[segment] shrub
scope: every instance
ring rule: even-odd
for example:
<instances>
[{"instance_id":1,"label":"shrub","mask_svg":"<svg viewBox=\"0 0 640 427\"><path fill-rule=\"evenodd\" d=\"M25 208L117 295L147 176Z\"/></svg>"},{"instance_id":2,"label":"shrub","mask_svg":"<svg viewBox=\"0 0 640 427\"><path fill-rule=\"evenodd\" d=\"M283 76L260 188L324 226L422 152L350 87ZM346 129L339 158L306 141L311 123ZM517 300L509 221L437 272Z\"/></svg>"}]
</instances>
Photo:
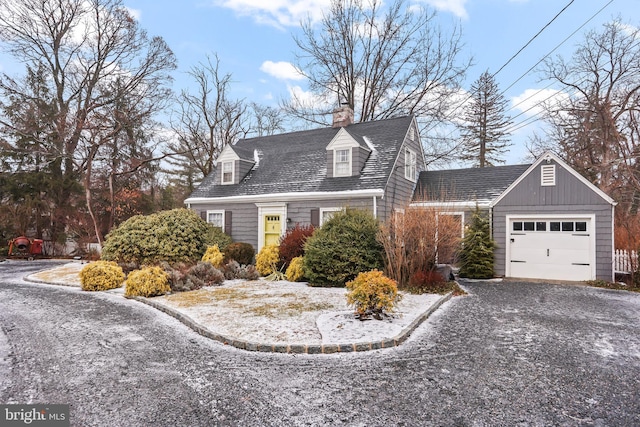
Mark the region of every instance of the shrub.
<instances>
[{"instance_id":1,"label":"shrub","mask_svg":"<svg viewBox=\"0 0 640 427\"><path fill-rule=\"evenodd\" d=\"M265 245L259 252L256 258L256 268L259 273L264 276L267 276L279 270L278 269L277 265L279 261L279 250L277 245Z\"/></svg>"},{"instance_id":2,"label":"shrub","mask_svg":"<svg viewBox=\"0 0 640 427\"><path fill-rule=\"evenodd\" d=\"M208 241L212 226L200 218L195 212L185 209L176 209L145 216L139 215L131 218L121 224L109 233L103 247L102 259L122 263L134 263L138 266L145 264L156 264L163 261L172 262L195 262L201 259L208 245Z\"/></svg>"},{"instance_id":3,"label":"shrub","mask_svg":"<svg viewBox=\"0 0 640 427\"><path fill-rule=\"evenodd\" d=\"M167 273L165 273L158 265L153 267L147 267L131 272L127 278L125 292L125 296L136 296L149 297L166 294L171 291L168 281Z\"/></svg>"},{"instance_id":4,"label":"shrub","mask_svg":"<svg viewBox=\"0 0 640 427\"><path fill-rule=\"evenodd\" d=\"M489 220L487 216L482 214L479 208L476 208L470 225L466 231L463 240L463 245L460 254L460 268L459 273L460 277L465 277L475 279L485 279L492 278L494 273L494 251L495 243L491 238Z\"/></svg>"},{"instance_id":5,"label":"shrub","mask_svg":"<svg viewBox=\"0 0 640 427\"><path fill-rule=\"evenodd\" d=\"M241 265L246 265L253 264L254 254L255 256L255 251L252 245L247 243L235 242L228 245L224 252L225 257L224 262L226 263L231 260L235 260Z\"/></svg>"},{"instance_id":6,"label":"shrub","mask_svg":"<svg viewBox=\"0 0 640 427\"><path fill-rule=\"evenodd\" d=\"M210 263L214 267L218 268L222 266L224 261L224 255L220 250L217 244L216 245L208 247L205 253L202 258L202 261Z\"/></svg>"},{"instance_id":7,"label":"shrub","mask_svg":"<svg viewBox=\"0 0 640 427\"><path fill-rule=\"evenodd\" d=\"M303 266L305 275L311 286L344 286L346 282L354 279L360 272L381 269L383 261L382 257L383 249L376 237L379 229L377 221L370 212L352 209L347 210L337 213L311 236L306 240Z\"/></svg>"},{"instance_id":8,"label":"shrub","mask_svg":"<svg viewBox=\"0 0 640 427\"><path fill-rule=\"evenodd\" d=\"M410 276L407 290L412 293L441 293L443 289L447 289L445 285L447 282L443 276L437 270L430 270L428 271L420 270Z\"/></svg>"},{"instance_id":9,"label":"shrub","mask_svg":"<svg viewBox=\"0 0 640 427\"><path fill-rule=\"evenodd\" d=\"M192 286L197 286L192 282L187 282L187 273L189 269L188 265L184 263L179 263L171 264L164 262L159 265L167 274L168 283L172 292L181 292L199 289Z\"/></svg>"},{"instance_id":10,"label":"shrub","mask_svg":"<svg viewBox=\"0 0 640 427\"><path fill-rule=\"evenodd\" d=\"M287 280L293 282L301 281L304 277L303 264L303 257L299 256L292 259L287 268L285 275Z\"/></svg>"},{"instance_id":11,"label":"shrub","mask_svg":"<svg viewBox=\"0 0 640 427\"><path fill-rule=\"evenodd\" d=\"M314 228L312 225L304 226L297 224L294 228L288 230L282 238L279 247L280 267L284 266L288 268L293 258L304 256L304 244L309 237L313 234Z\"/></svg>"},{"instance_id":12,"label":"shrub","mask_svg":"<svg viewBox=\"0 0 640 427\"><path fill-rule=\"evenodd\" d=\"M232 240L230 236L223 232L221 228L213 226L211 226L209 232L208 239L208 244L211 246L217 245L220 251L224 252L228 245L232 243Z\"/></svg>"},{"instance_id":13,"label":"shrub","mask_svg":"<svg viewBox=\"0 0 640 427\"><path fill-rule=\"evenodd\" d=\"M361 320L373 316L378 319L395 309L402 296L398 294L397 283L393 280L384 276L382 272L377 270L361 273L353 280L347 283L346 286L348 290L347 297L347 303L355 307L356 313Z\"/></svg>"},{"instance_id":14,"label":"shrub","mask_svg":"<svg viewBox=\"0 0 640 427\"><path fill-rule=\"evenodd\" d=\"M200 287L218 285L222 283L225 279L224 274L218 269L208 262L199 262L190 268L187 274L187 279L190 280Z\"/></svg>"},{"instance_id":15,"label":"shrub","mask_svg":"<svg viewBox=\"0 0 640 427\"><path fill-rule=\"evenodd\" d=\"M99 291L113 289L122 286L125 279L125 276L122 268L113 262L105 261L97 261L86 265L80 272L81 289L87 291Z\"/></svg>"},{"instance_id":16,"label":"shrub","mask_svg":"<svg viewBox=\"0 0 640 427\"><path fill-rule=\"evenodd\" d=\"M230 260L223 268L224 277L229 280L239 279L248 280L256 280L259 278L259 274L255 266L251 265L240 265L236 260Z\"/></svg>"}]
</instances>

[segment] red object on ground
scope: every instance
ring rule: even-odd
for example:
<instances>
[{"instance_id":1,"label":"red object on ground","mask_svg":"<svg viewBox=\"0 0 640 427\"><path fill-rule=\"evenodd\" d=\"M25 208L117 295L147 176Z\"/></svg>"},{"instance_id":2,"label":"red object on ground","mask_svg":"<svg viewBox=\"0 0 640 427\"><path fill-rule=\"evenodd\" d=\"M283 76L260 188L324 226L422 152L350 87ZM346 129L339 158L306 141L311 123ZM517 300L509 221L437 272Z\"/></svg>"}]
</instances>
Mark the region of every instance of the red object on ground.
<instances>
[{"instance_id":1,"label":"red object on ground","mask_svg":"<svg viewBox=\"0 0 640 427\"><path fill-rule=\"evenodd\" d=\"M43 251L43 240L39 239L34 239L32 240L24 236L20 236L11 240L9 243L9 247L8 256L19 255L23 256L28 255L42 255Z\"/></svg>"}]
</instances>

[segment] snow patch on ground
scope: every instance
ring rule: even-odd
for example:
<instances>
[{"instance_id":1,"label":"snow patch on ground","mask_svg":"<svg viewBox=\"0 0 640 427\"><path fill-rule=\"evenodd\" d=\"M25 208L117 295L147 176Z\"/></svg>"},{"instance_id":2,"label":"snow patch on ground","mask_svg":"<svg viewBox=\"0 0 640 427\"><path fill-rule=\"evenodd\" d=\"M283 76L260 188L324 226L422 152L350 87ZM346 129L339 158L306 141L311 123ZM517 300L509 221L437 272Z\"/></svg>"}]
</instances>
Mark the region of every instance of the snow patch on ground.
<instances>
[{"instance_id":1,"label":"snow patch on ground","mask_svg":"<svg viewBox=\"0 0 640 427\"><path fill-rule=\"evenodd\" d=\"M373 319L362 321L356 318L353 310L346 304L346 289L309 287L306 283L282 281L273 282L262 280L253 281L229 280L219 286L202 288L196 291L176 293L153 298L155 302L165 305L189 317L194 321L211 331L227 337L262 344L344 344L380 341L396 337L443 296L435 294L416 295L401 293L402 297L397 309L392 315L379 320ZM74 262L31 275L30 279L80 287L78 274L85 264Z\"/></svg>"}]
</instances>

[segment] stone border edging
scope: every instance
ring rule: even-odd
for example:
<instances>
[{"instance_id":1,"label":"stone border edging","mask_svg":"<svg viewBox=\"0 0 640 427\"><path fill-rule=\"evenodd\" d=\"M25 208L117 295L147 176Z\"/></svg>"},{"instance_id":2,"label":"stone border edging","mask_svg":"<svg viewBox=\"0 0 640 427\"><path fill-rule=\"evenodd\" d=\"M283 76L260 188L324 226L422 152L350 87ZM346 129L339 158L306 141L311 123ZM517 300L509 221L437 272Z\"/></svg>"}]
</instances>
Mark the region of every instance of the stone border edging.
<instances>
[{"instance_id":1,"label":"stone border edging","mask_svg":"<svg viewBox=\"0 0 640 427\"><path fill-rule=\"evenodd\" d=\"M368 351L398 346L407 340L412 332L419 326L438 308L452 297L453 292L449 292L436 301L430 308L415 319L395 337L374 342L366 342L347 344L278 344L255 343L228 337L214 332L198 323L188 316L172 308L145 297L125 297L141 302L175 318L202 336L215 340L242 350L251 351L296 354L326 354Z\"/></svg>"}]
</instances>

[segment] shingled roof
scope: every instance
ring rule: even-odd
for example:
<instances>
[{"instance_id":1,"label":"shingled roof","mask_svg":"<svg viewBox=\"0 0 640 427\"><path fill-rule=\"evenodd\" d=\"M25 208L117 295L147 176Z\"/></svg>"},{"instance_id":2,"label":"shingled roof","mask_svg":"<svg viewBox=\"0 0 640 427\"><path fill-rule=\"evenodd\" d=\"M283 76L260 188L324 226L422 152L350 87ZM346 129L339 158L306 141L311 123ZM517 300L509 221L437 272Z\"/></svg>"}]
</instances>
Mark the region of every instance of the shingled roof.
<instances>
[{"instance_id":1,"label":"shingled roof","mask_svg":"<svg viewBox=\"0 0 640 427\"><path fill-rule=\"evenodd\" d=\"M205 178L199 187L188 198L212 198L287 193L331 192L338 191L384 189L409 128L413 120L412 116L397 118L353 124L343 128L360 144L372 150L364 166L359 175L350 177L327 177L327 146L341 129L332 127L241 140L232 146L238 156L248 160L257 161L250 172L236 185L214 185L215 171Z\"/></svg>"},{"instance_id":2,"label":"shingled roof","mask_svg":"<svg viewBox=\"0 0 640 427\"><path fill-rule=\"evenodd\" d=\"M437 202L473 202L481 204L488 204L500 195L532 165L522 164L520 165L513 165L477 168L472 168L448 170L424 171L420 173L416 190L413 197L414 202L430 201Z\"/></svg>"}]
</instances>

